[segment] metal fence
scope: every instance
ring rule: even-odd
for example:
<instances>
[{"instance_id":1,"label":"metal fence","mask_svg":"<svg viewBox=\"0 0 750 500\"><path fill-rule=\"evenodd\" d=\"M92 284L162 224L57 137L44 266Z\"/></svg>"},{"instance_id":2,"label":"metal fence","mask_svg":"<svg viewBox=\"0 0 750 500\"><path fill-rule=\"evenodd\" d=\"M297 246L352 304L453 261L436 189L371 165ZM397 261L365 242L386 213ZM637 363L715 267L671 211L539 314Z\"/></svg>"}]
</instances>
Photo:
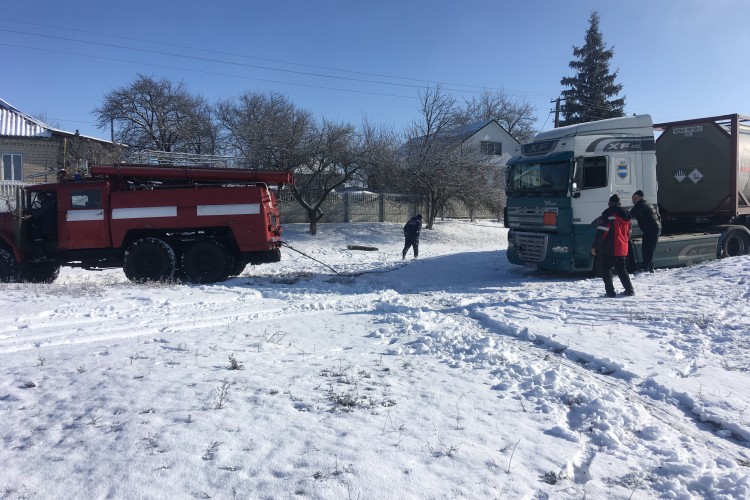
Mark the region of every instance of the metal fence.
<instances>
[{"instance_id":1,"label":"metal fence","mask_svg":"<svg viewBox=\"0 0 750 500\"><path fill-rule=\"evenodd\" d=\"M0 183L0 212L7 211L15 205L16 197L15 193L18 186L22 186L28 184L28 183L20 181L10 181L2 180Z\"/></svg>"},{"instance_id":2,"label":"metal fence","mask_svg":"<svg viewBox=\"0 0 750 500\"><path fill-rule=\"evenodd\" d=\"M356 192L345 192L343 193L330 193L322 204L321 208L323 215L318 223L347 222L402 222L416 214L426 212L427 204L425 200L409 195L386 193ZM304 223L309 222L308 214L300 204L289 191L282 191L279 196L280 209L282 214L282 221L289 223ZM460 201L453 201L438 214L439 218L496 218L500 215L485 208L472 210Z\"/></svg>"}]
</instances>

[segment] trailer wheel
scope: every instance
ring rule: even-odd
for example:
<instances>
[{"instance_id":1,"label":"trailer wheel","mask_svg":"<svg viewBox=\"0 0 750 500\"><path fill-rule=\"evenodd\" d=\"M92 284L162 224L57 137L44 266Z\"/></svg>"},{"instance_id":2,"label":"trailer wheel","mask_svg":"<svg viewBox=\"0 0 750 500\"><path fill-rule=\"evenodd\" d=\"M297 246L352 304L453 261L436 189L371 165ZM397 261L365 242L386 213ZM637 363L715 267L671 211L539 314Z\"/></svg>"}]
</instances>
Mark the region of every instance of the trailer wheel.
<instances>
[{"instance_id":1,"label":"trailer wheel","mask_svg":"<svg viewBox=\"0 0 750 500\"><path fill-rule=\"evenodd\" d=\"M722 258L739 256L747 254L750 243L747 238L746 235L739 231L735 230L728 233L722 243L722 250L721 254Z\"/></svg>"},{"instance_id":2,"label":"trailer wheel","mask_svg":"<svg viewBox=\"0 0 750 500\"><path fill-rule=\"evenodd\" d=\"M189 247L182 257L181 268L187 280L196 283L212 283L226 280L234 268L234 261L222 244L214 241L200 241Z\"/></svg>"},{"instance_id":3,"label":"trailer wheel","mask_svg":"<svg viewBox=\"0 0 750 500\"><path fill-rule=\"evenodd\" d=\"M60 269L59 265L51 263L29 263L22 266L19 276L20 281L32 283L53 283L58 277Z\"/></svg>"},{"instance_id":4,"label":"trailer wheel","mask_svg":"<svg viewBox=\"0 0 750 500\"><path fill-rule=\"evenodd\" d=\"M4 249L0 249L0 282L10 283L14 283L18 281L18 267L14 255L9 251Z\"/></svg>"},{"instance_id":5,"label":"trailer wheel","mask_svg":"<svg viewBox=\"0 0 750 500\"><path fill-rule=\"evenodd\" d=\"M125 252L123 265L123 269L128 279L135 282L150 281L165 281L173 278L176 266L176 258L173 250L165 241L155 238L143 238L132 243Z\"/></svg>"}]
</instances>

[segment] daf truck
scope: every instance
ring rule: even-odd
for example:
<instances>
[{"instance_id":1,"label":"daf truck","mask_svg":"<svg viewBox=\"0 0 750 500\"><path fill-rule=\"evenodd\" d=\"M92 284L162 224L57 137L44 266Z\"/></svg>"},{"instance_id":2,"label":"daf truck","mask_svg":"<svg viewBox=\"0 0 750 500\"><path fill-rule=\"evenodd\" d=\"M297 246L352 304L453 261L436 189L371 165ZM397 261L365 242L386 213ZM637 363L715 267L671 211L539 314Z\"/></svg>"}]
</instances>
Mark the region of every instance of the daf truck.
<instances>
[{"instance_id":1,"label":"daf truck","mask_svg":"<svg viewBox=\"0 0 750 500\"><path fill-rule=\"evenodd\" d=\"M562 127L538 134L532 142L521 146L519 153L508 162L504 224L509 228L507 258L511 263L539 269L566 272L596 271L597 262L590 252L595 230L592 223L604 210L611 195L618 194L627 210L633 193L640 189L661 215L662 231L653 261L656 268L687 265L711 259L747 254L750 250L750 117L735 114L653 125L650 115L623 117ZM634 270L641 262L641 232L635 220L628 259L629 270Z\"/></svg>"}]
</instances>

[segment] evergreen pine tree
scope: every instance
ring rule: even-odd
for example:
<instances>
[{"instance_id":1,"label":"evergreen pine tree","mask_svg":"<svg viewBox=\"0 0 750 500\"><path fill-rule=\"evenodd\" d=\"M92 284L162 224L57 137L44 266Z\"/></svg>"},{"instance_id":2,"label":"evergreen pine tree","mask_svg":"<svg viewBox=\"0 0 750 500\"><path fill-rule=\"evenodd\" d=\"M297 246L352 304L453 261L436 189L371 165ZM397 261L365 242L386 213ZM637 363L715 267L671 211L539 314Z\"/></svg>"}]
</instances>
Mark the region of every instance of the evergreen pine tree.
<instances>
[{"instance_id":1,"label":"evergreen pine tree","mask_svg":"<svg viewBox=\"0 0 750 500\"><path fill-rule=\"evenodd\" d=\"M622 84L616 84L615 80L618 72L610 73L609 66L609 60L614 56L613 48L605 50L604 40L599 29L599 14L595 9L588 20L590 24L585 36L585 45L581 47L574 47L573 53L577 60L570 61L569 66L576 71L576 75L572 77L565 77L561 79L561 85L571 88L562 91L563 103L561 110L563 117L560 125L568 125L604 119L624 116L624 98L607 100L622 91Z\"/></svg>"}]
</instances>

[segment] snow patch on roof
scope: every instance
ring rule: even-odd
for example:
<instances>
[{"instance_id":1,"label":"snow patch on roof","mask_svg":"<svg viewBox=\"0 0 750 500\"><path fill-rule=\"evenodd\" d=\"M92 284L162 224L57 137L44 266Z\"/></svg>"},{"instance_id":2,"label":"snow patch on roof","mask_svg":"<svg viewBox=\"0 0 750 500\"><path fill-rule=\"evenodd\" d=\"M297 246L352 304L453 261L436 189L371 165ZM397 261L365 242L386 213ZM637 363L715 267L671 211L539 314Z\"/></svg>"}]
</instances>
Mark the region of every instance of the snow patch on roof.
<instances>
[{"instance_id":1,"label":"snow patch on roof","mask_svg":"<svg viewBox=\"0 0 750 500\"><path fill-rule=\"evenodd\" d=\"M0 136L23 137L38 137L47 138L52 137L53 133L69 136L79 135L81 137L94 140L101 142L113 143L107 140L66 131L52 127L41 121L21 111L2 99L0 99Z\"/></svg>"},{"instance_id":2,"label":"snow patch on roof","mask_svg":"<svg viewBox=\"0 0 750 500\"><path fill-rule=\"evenodd\" d=\"M0 135L5 136L32 137L52 137L52 129L42 122L22 112L5 101L0 98Z\"/></svg>"}]
</instances>

